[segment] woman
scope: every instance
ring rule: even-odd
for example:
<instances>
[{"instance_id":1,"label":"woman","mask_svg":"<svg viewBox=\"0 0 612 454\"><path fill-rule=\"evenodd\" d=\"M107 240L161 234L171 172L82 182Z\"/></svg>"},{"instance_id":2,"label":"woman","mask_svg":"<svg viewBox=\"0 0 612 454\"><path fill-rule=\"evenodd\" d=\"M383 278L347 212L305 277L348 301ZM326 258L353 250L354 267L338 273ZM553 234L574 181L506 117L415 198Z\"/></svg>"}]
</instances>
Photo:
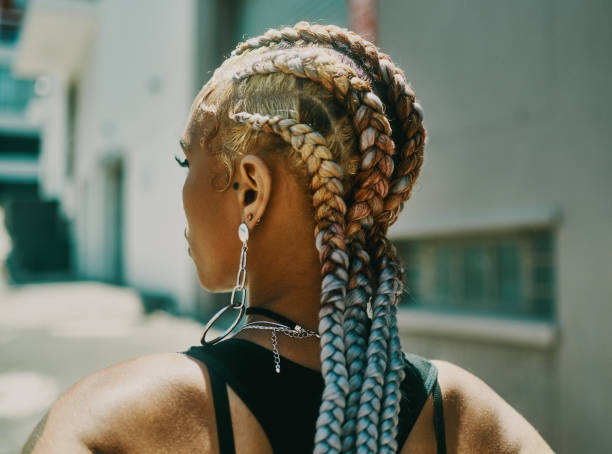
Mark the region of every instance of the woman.
<instances>
[{"instance_id":1,"label":"woman","mask_svg":"<svg viewBox=\"0 0 612 454\"><path fill-rule=\"evenodd\" d=\"M337 452L552 452L533 427L482 381L454 364L402 353L396 321L396 306L403 289L403 271L396 250L386 237L387 228L396 220L418 176L422 162L425 140L422 110L401 70L372 44L344 29L301 22L290 28L269 31L238 46L196 97L181 143L186 157L178 163L189 168L182 194L188 225L186 235L202 286L213 292L233 291L230 303L222 312L235 312L236 324L241 320L249 293L246 324L229 339L228 332L215 338L209 331L217 316L207 325L201 344L182 353L145 355L101 370L75 384L59 398L32 436L23 452L200 452L204 453Z\"/></svg>"}]
</instances>

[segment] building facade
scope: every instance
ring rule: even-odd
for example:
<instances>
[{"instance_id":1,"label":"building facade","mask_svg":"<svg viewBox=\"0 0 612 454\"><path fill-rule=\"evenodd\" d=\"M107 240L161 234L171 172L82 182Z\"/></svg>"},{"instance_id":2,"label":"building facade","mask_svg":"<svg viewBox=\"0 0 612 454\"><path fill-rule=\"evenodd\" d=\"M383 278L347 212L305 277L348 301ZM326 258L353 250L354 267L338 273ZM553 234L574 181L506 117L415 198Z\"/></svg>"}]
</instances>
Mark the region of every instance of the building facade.
<instances>
[{"instance_id":1,"label":"building facade","mask_svg":"<svg viewBox=\"0 0 612 454\"><path fill-rule=\"evenodd\" d=\"M532 422L558 453L607 452L612 441L607 425L612 401L607 390L612 382L612 351L607 325L612 316L612 184L610 178L612 159L609 106L612 94L609 78L612 68L612 8L609 2L532 1L492 2L478 0L437 2L386 0L379 2L379 43L405 71L424 107L428 141L422 172L402 216L390 231L405 252L409 288L401 323L405 348L456 362L482 378Z\"/></svg>"}]
</instances>

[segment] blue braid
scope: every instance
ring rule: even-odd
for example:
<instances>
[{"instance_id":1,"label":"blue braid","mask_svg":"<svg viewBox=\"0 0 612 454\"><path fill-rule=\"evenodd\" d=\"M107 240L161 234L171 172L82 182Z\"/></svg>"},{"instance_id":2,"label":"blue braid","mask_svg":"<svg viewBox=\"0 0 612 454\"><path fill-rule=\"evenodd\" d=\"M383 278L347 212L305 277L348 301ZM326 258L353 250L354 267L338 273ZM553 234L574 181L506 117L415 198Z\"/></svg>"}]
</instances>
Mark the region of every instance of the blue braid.
<instances>
[{"instance_id":1,"label":"blue braid","mask_svg":"<svg viewBox=\"0 0 612 454\"><path fill-rule=\"evenodd\" d=\"M403 356L397 325L397 305L393 303L390 307L389 320L390 334L389 349L390 363L389 372L387 373L384 388L384 398L381 413L381 434L379 442L379 453L396 453L399 449L396 438L398 430L399 410L401 396L400 389L400 385L405 376Z\"/></svg>"},{"instance_id":2,"label":"blue braid","mask_svg":"<svg viewBox=\"0 0 612 454\"><path fill-rule=\"evenodd\" d=\"M368 359L358 415L357 453L376 453L379 435L379 416L383 394L384 378L387 368L388 357L387 352L387 346L389 335L389 331L387 323L387 311L393 295L394 289L390 282L393 277L393 273L388 267L384 267L379 278L379 284L373 302L372 309L373 313L371 329L368 342L367 355Z\"/></svg>"},{"instance_id":3,"label":"blue braid","mask_svg":"<svg viewBox=\"0 0 612 454\"><path fill-rule=\"evenodd\" d=\"M354 453L356 448L357 415L360 404L361 391L363 383L363 376L366 364L365 354L367 346L366 341L368 334L368 318L366 309L367 303L372 293L369 274L370 258L363 246L363 233L359 232L349 246L350 270L351 281L355 280L355 288L349 291L345 313L345 340L349 382L349 390L345 413L345 419L342 429L342 453Z\"/></svg>"}]
</instances>

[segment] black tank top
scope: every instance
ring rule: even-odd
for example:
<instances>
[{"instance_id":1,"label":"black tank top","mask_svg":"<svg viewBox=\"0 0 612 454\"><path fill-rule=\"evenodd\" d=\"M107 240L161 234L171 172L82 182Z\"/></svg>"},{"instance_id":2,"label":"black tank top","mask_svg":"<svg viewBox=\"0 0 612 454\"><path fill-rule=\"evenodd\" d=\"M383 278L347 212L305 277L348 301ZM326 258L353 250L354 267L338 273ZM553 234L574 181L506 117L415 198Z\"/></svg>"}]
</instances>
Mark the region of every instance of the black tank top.
<instances>
[{"instance_id":1,"label":"black tank top","mask_svg":"<svg viewBox=\"0 0 612 454\"><path fill-rule=\"evenodd\" d=\"M183 353L206 364L210 378L217 423L217 429L221 454L235 454L234 441L227 395L226 384L236 393L258 420L276 454L291 453L302 453L309 454L313 452L316 421L318 416L324 382L320 372L301 365L281 356L281 373L275 373L272 351L244 339L231 338L213 345L191 347ZM446 453L441 394L437 379L437 370L434 364L415 354L405 354L406 376L400 387L401 393L399 424L397 437L398 445L401 449L416 421L430 393L434 395L434 426L439 454Z\"/></svg>"}]
</instances>

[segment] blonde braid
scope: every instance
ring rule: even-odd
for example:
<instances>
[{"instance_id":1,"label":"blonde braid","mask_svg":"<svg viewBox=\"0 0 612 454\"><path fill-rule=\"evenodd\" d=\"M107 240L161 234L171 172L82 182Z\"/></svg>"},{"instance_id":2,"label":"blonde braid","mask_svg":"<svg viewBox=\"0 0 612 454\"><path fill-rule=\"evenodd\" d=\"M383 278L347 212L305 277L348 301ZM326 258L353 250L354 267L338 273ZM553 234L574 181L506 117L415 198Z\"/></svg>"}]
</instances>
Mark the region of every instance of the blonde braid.
<instances>
[{"instance_id":1,"label":"blonde braid","mask_svg":"<svg viewBox=\"0 0 612 454\"><path fill-rule=\"evenodd\" d=\"M386 233L388 226L395 222L419 174L422 163L426 132L422 126L423 112L419 104L415 102L414 92L406 82L403 72L395 66L387 55L382 53L372 44L355 34L334 26L321 26L300 22L290 32L288 28L280 32L270 34L262 40L253 39L238 48L239 53L265 44L265 39L279 43L283 40L290 42L301 40L306 43L313 43L327 45L341 51L346 49L360 60L357 62L369 68L374 79L383 81L388 86L388 96L396 111L403 135L394 137L400 150L396 155L397 167L392 179L390 193L384 204L384 211L377 223L379 227L370 232L369 236L375 243L376 256L380 264L381 276L388 261L380 259L382 254L391 254L390 261L392 268L399 280L397 295L392 299L395 303L402 292L404 276L403 271L394 248L389 248L381 238ZM391 389L403 379L402 354L397 327L396 308L393 303L389 320L390 340L388 353L391 361L390 372L385 377L385 390ZM384 451L396 452L395 442L390 435L396 434L397 410L399 402L399 389L395 387L395 392L385 398L382 414L382 426Z\"/></svg>"},{"instance_id":2,"label":"blonde braid","mask_svg":"<svg viewBox=\"0 0 612 454\"><path fill-rule=\"evenodd\" d=\"M231 55L238 55L262 47L284 43L296 44L300 42L328 46L340 52L350 53L356 63L369 70L372 77L385 83L388 88L387 93L390 102L395 106L395 110L403 135L393 135L399 152L396 156L396 170L390 183L394 189L390 194L384 205L386 220L385 230L396 221L405 201L409 198L411 189L418 176L422 163L426 134L422 125L423 117L423 109L416 101L413 89L406 81L403 71L394 64L389 56L380 51L375 45L352 32L333 25L317 25L302 21L297 23L293 28L287 27L280 30L268 30L264 35L250 39L238 45Z\"/></svg>"},{"instance_id":3,"label":"blonde braid","mask_svg":"<svg viewBox=\"0 0 612 454\"><path fill-rule=\"evenodd\" d=\"M315 238L323 273L319 330L321 337L321 347L322 371L325 383L315 439L315 453L341 453L341 434L348 384L344 346L343 317L345 305L349 261L344 237L346 206L342 197L343 193L342 180L344 170L335 163L323 137L309 126L293 119L240 112L229 116L235 121L246 125L255 130L279 135L301 155L312 178L313 200L315 211Z\"/></svg>"},{"instance_id":4,"label":"blonde braid","mask_svg":"<svg viewBox=\"0 0 612 454\"><path fill-rule=\"evenodd\" d=\"M317 427L317 440L315 452L326 452L328 448L337 451L338 440L343 452L354 452L356 441L360 452L395 452L400 393L399 384L403 378L403 364L395 314L397 299L402 290L403 272L394 247L385 237L387 229L396 219L419 173L426 133L422 126L422 109L414 100L414 93L406 82L401 71L393 65L390 58L359 36L334 26L318 26L302 22L291 28L267 31L265 36L250 40L234 52L235 56L257 47L270 46L265 55L278 53L278 63L267 58L250 65L249 75L236 74L236 82L255 74L265 75L280 72L320 83L344 104L351 116L360 146L362 170L351 183L352 191L346 217L345 236L350 259L348 291L344 312L344 326L340 323L341 338L330 334L329 341L339 343L346 356L344 367L348 367L348 396L341 408L324 395ZM381 108L368 110L365 94L372 91L369 83L350 66L331 60L310 44L345 55L377 84L377 90L395 106L388 120L378 96L367 100L378 102ZM362 381L367 331L365 309L372 287L371 267L377 270L376 296L373 301L374 316L368 346L367 380ZM354 405L354 390L359 390L360 379L366 392L357 412ZM266 122L260 118L251 125L251 129L264 130ZM288 129L277 120L276 132L271 126L268 131L282 136L282 130ZM334 271L333 260L321 261L326 272ZM312 55L309 61L304 53L296 55L294 50L303 50L307 45ZM340 419L344 419L340 440L336 430ZM334 422L332 417L334 412L343 413ZM370 143L375 135L374 144L368 148L361 145ZM398 153L389 153L388 147L399 149ZM316 221L324 225L330 221L322 218ZM323 245L316 233L318 250ZM360 413L357 430L353 422ZM263 111L274 113L281 111L267 108ZM328 230L335 232L333 224L327 224ZM292 137L306 134L296 130ZM391 125L396 125L395 132L391 137ZM361 439L355 441L355 429ZM287 50L286 44L296 47Z\"/></svg>"},{"instance_id":5,"label":"blonde braid","mask_svg":"<svg viewBox=\"0 0 612 454\"><path fill-rule=\"evenodd\" d=\"M342 101L352 115L354 127L360 140L363 173L359 174L353 186L354 192L350 200L354 201L349 210L347 234L350 256L359 259L351 261L349 293L345 315L345 329L347 356L349 367L349 391L346 416L343 428L343 450L350 453L360 441L375 446L377 436L363 440L356 439L357 420L370 427L363 433L376 434L387 360L387 326L385 312L388 299L380 297L374 300L375 321L372 326L369 345L365 343L367 333L365 307L371 293L370 272L366 273L370 258L364 249L365 241L361 228L369 228L383 208L383 200L388 191L388 179L393 169L392 156L395 150L389 135L391 130L382 104L366 82L358 78L354 70L330 57L307 49L301 52L271 52L234 74L234 80L239 81L256 74L263 75L282 72L301 78L307 78L320 83ZM364 370L370 371L367 378L363 380ZM364 367L367 360L369 367Z\"/></svg>"}]
</instances>

